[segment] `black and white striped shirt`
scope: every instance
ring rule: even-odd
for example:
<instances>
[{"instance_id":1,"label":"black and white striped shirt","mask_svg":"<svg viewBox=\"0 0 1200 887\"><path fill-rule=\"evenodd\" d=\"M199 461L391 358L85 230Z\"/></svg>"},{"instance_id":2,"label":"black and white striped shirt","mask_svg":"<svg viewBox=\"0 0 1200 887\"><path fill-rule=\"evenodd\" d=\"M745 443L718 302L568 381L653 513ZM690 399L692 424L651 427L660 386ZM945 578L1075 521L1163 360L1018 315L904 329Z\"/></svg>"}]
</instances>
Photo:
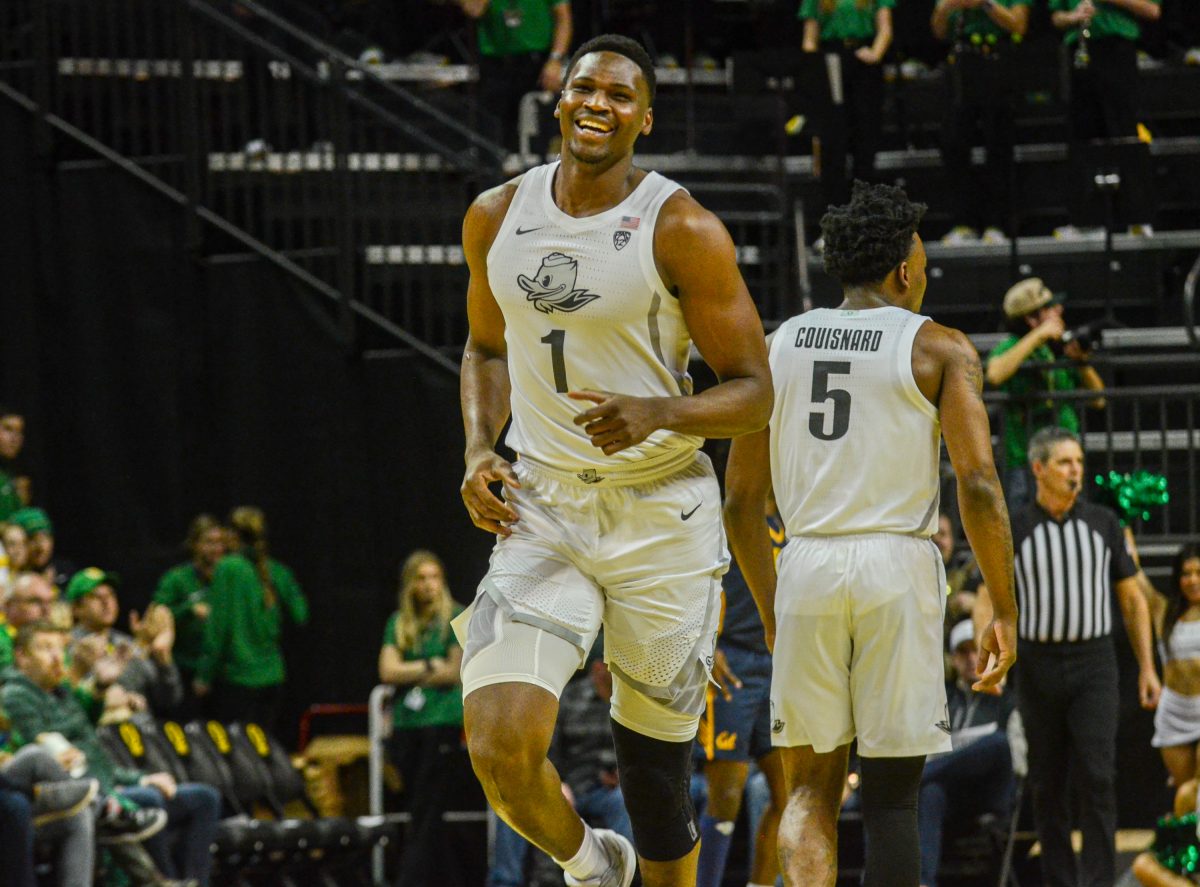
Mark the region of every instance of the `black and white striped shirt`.
<instances>
[{"instance_id":1,"label":"black and white striped shirt","mask_svg":"<svg viewBox=\"0 0 1200 887\"><path fill-rule=\"evenodd\" d=\"M1113 630L1113 584L1136 574L1136 568L1126 548L1123 532L1115 514L1106 508L1080 500L1061 520L1055 520L1035 502L1018 509L1012 517L1015 561L1014 570L1019 611L1018 638L1038 642L1077 642L1108 636Z\"/></svg>"}]
</instances>

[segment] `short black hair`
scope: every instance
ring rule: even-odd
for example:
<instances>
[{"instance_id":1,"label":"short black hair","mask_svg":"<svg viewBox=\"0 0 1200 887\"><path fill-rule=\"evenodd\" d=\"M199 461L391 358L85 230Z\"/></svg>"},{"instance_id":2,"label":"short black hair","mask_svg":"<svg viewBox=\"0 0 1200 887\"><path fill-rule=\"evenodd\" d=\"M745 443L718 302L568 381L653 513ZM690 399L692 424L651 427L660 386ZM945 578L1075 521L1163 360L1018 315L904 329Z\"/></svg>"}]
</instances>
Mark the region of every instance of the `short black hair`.
<instances>
[{"instance_id":1,"label":"short black hair","mask_svg":"<svg viewBox=\"0 0 1200 887\"><path fill-rule=\"evenodd\" d=\"M824 242L824 264L826 272L846 286L879 282L908 257L912 249L912 239L927 208L925 204L911 202L901 187L855 181L850 202L846 205L831 207L820 221Z\"/></svg>"},{"instance_id":2,"label":"short black hair","mask_svg":"<svg viewBox=\"0 0 1200 887\"><path fill-rule=\"evenodd\" d=\"M609 52L624 56L636 64L641 70L648 88L650 104L653 105L656 95L656 76L653 63L647 51L638 41L618 34L603 34L588 40L577 49L570 59L564 75L564 83L568 80L572 71L582 57L592 52Z\"/></svg>"}]
</instances>

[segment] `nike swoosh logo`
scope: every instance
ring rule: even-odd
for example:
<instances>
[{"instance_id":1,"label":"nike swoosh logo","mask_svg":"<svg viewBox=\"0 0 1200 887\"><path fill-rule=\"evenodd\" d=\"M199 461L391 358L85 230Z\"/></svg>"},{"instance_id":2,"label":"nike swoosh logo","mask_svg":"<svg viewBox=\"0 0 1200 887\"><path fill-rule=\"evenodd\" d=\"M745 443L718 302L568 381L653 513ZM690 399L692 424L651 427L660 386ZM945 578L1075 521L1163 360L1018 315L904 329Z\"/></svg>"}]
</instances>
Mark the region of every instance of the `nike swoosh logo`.
<instances>
[{"instance_id":1,"label":"nike swoosh logo","mask_svg":"<svg viewBox=\"0 0 1200 887\"><path fill-rule=\"evenodd\" d=\"M686 521L692 516L693 516L703 503L702 501L690 511L683 513L681 510L681 520Z\"/></svg>"},{"instance_id":2,"label":"nike swoosh logo","mask_svg":"<svg viewBox=\"0 0 1200 887\"><path fill-rule=\"evenodd\" d=\"M544 226L522 229L519 225L515 232L516 236L519 236L541 230Z\"/></svg>"}]
</instances>

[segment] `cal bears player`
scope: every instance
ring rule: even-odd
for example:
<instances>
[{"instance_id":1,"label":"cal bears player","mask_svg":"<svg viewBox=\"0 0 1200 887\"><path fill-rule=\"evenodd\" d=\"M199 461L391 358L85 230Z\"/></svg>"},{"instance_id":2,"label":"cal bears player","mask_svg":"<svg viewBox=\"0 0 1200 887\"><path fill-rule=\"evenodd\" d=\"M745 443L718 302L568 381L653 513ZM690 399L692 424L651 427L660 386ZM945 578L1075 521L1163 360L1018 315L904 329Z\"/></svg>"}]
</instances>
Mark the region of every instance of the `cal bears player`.
<instances>
[{"instance_id":1,"label":"cal bears player","mask_svg":"<svg viewBox=\"0 0 1200 887\"><path fill-rule=\"evenodd\" d=\"M624 794L647 887L695 885L698 829L688 792L692 744L704 704L720 607L720 578L727 567L718 485L710 461L697 450L705 437L728 437L764 428L773 401L761 324L735 262L734 245L722 224L675 183L633 166L633 143L652 129L655 82L651 61L639 43L605 35L583 45L571 60L557 109L563 144L561 158L477 197L465 217L463 239L470 275L468 294L469 339L463 356L461 394L466 440L463 500L475 525L499 537L475 601L457 624L464 649L465 722L472 765L499 816L560 863L568 884L628 887L635 870L634 849L624 837L589 828L564 800L558 775L546 758L562 690L604 624L607 661L614 677L613 732ZM692 341L719 378L718 385L694 395L687 365ZM493 449L511 415L506 443L520 457L511 465Z\"/></svg>"}]
</instances>

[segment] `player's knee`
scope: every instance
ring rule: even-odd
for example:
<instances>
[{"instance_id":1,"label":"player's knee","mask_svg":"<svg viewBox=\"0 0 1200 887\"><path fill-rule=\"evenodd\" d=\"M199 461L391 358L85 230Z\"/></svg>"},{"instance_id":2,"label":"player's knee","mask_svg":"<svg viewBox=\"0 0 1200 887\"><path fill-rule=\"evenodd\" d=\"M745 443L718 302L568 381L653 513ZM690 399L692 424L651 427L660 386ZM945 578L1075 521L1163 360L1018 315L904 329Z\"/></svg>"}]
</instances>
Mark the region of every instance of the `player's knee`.
<instances>
[{"instance_id":1,"label":"player's knee","mask_svg":"<svg viewBox=\"0 0 1200 887\"><path fill-rule=\"evenodd\" d=\"M545 757L544 751L510 732L486 727L471 731L468 740L468 749L473 769L488 797L493 803L502 804L516 795L541 765Z\"/></svg>"},{"instance_id":2,"label":"player's knee","mask_svg":"<svg viewBox=\"0 0 1200 887\"><path fill-rule=\"evenodd\" d=\"M640 856L651 861L672 861L686 856L697 844L699 833L690 793L692 743L663 741L646 736L613 722L612 726L625 802Z\"/></svg>"}]
</instances>

